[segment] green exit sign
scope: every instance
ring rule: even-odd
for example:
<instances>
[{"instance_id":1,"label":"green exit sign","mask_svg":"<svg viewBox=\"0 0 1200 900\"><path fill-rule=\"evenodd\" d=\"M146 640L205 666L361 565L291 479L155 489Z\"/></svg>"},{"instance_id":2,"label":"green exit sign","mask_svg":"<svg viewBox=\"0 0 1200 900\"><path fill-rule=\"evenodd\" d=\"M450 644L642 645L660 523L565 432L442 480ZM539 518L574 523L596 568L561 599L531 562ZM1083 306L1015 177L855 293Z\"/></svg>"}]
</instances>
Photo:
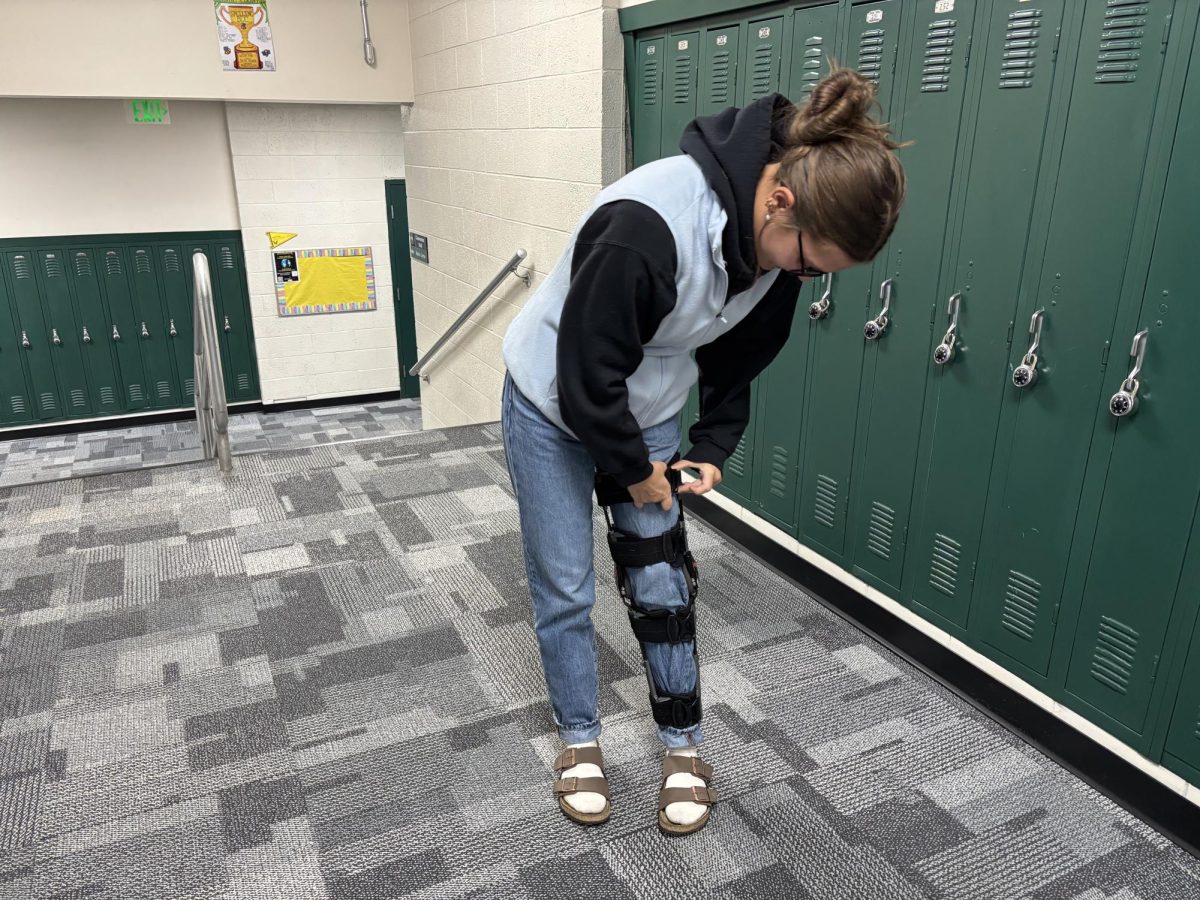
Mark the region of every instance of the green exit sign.
<instances>
[{"instance_id":1,"label":"green exit sign","mask_svg":"<svg viewBox=\"0 0 1200 900\"><path fill-rule=\"evenodd\" d=\"M167 100L151 99L134 99L129 102L127 121L133 124L170 125L170 112Z\"/></svg>"}]
</instances>

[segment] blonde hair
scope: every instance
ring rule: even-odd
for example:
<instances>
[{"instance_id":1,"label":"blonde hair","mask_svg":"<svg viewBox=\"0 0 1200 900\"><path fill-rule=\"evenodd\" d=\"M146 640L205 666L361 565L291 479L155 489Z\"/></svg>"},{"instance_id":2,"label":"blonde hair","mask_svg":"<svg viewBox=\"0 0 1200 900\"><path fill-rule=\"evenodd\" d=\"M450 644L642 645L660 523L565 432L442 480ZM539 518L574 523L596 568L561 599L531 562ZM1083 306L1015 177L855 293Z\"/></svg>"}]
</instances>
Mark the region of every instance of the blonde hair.
<instances>
[{"instance_id":1,"label":"blonde hair","mask_svg":"<svg viewBox=\"0 0 1200 900\"><path fill-rule=\"evenodd\" d=\"M869 115L877 97L874 85L852 69L838 69L815 86L807 103L796 110L786 128L786 143L779 159L778 181L796 196L794 211L796 226L812 237L832 242L857 262L868 262L880 252L894 229L906 191L905 174L895 151L901 146L891 139L889 127Z\"/></svg>"}]
</instances>

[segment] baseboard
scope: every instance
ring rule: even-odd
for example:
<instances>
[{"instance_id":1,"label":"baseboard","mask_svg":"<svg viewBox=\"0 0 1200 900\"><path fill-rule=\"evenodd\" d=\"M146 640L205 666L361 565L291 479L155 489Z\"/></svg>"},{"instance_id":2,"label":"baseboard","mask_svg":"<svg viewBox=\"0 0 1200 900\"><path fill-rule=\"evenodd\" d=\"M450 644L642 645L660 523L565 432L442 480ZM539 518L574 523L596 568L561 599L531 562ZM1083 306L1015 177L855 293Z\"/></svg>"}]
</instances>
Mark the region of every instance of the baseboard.
<instances>
[{"instance_id":1,"label":"baseboard","mask_svg":"<svg viewBox=\"0 0 1200 900\"><path fill-rule=\"evenodd\" d=\"M776 527L720 495L686 496L687 509L815 598L819 602L875 638L985 714L1012 731L1085 782L1189 852L1200 858L1200 786L1195 786L1137 752L887 596L815 553Z\"/></svg>"}]
</instances>

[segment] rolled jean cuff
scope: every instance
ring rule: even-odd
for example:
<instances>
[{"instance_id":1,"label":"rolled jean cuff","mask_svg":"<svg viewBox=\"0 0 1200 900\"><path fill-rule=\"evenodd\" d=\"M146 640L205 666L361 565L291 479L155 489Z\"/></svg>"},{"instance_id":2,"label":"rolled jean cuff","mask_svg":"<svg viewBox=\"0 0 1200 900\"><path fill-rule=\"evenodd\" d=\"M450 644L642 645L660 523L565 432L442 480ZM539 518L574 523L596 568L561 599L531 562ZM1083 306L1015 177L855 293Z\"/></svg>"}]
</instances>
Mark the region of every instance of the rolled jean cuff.
<instances>
[{"instance_id":1,"label":"rolled jean cuff","mask_svg":"<svg viewBox=\"0 0 1200 900\"><path fill-rule=\"evenodd\" d=\"M698 746L704 741L700 723L685 729L679 729L672 727L657 726L658 736L667 749L679 749Z\"/></svg>"},{"instance_id":2,"label":"rolled jean cuff","mask_svg":"<svg viewBox=\"0 0 1200 900\"><path fill-rule=\"evenodd\" d=\"M602 730L601 724L599 720L591 723L569 727L559 726L558 731L560 738L567 744L582 744L598 739Z\"/></svg>"}]
</instances>

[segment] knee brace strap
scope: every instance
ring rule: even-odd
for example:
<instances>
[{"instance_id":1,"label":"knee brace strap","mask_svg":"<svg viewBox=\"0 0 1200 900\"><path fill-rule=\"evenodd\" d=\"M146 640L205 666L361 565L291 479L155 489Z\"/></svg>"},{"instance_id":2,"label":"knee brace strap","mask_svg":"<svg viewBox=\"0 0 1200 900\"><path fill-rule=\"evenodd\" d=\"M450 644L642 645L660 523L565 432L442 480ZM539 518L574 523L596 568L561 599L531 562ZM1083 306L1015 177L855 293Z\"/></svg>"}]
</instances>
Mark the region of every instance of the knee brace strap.
<instances>
[{"instance_id":1,"label":"knee brace strap","mask_svg":"<svg viewBox=\"0 0 1200 900\"><path fill-rule=\"evenodd\" d=\"M597 471L594 484L598 505L605 508L622 503L634 503L633 499L626 487L622 486L610 475ZM682 483L682 476L680 472L670 467L681 458L678 453L668 461L665 475L674 494Z\"/></svg>"},{"instance_id":2,"label":"knee brace strap","mask_svg":"<svg viewBox=\"0 0 1200 900\"><path fill-rule=\"evenodd\" d=\"M663 727L671 727L679 729L689 728L700 723L702 719L702 708L699 690L691 694L683 695L667 694L660 697L651 696L652 714L657 724Z\"/></svg>"},{"instance_id":3,"label":"knee brace strap","mask_svg":"<svg viewBox=\"0 0 1200 900\"><path fill-rule=\"evenodd\" d=\"M695 637L695 602L689 602L686 606L677 608L650 609L627 603L627 609L632 629L639 643L668 643L675 644L693 641Z\"/></svg>"},{"instance_id":4,"label":"knee brace strap","mask_svg":"<svg viewBox=\"0 0 1200 900\"><path fill-rule=\"evenodd\" d=\"M655 538L644 538L624 532L614 527L608 530L608 541L611 555L618 566L638 568L665 562L676 568L684 566L689 555L685 527L681 519L674 527Z\"/></svg>"}]
</instances>

